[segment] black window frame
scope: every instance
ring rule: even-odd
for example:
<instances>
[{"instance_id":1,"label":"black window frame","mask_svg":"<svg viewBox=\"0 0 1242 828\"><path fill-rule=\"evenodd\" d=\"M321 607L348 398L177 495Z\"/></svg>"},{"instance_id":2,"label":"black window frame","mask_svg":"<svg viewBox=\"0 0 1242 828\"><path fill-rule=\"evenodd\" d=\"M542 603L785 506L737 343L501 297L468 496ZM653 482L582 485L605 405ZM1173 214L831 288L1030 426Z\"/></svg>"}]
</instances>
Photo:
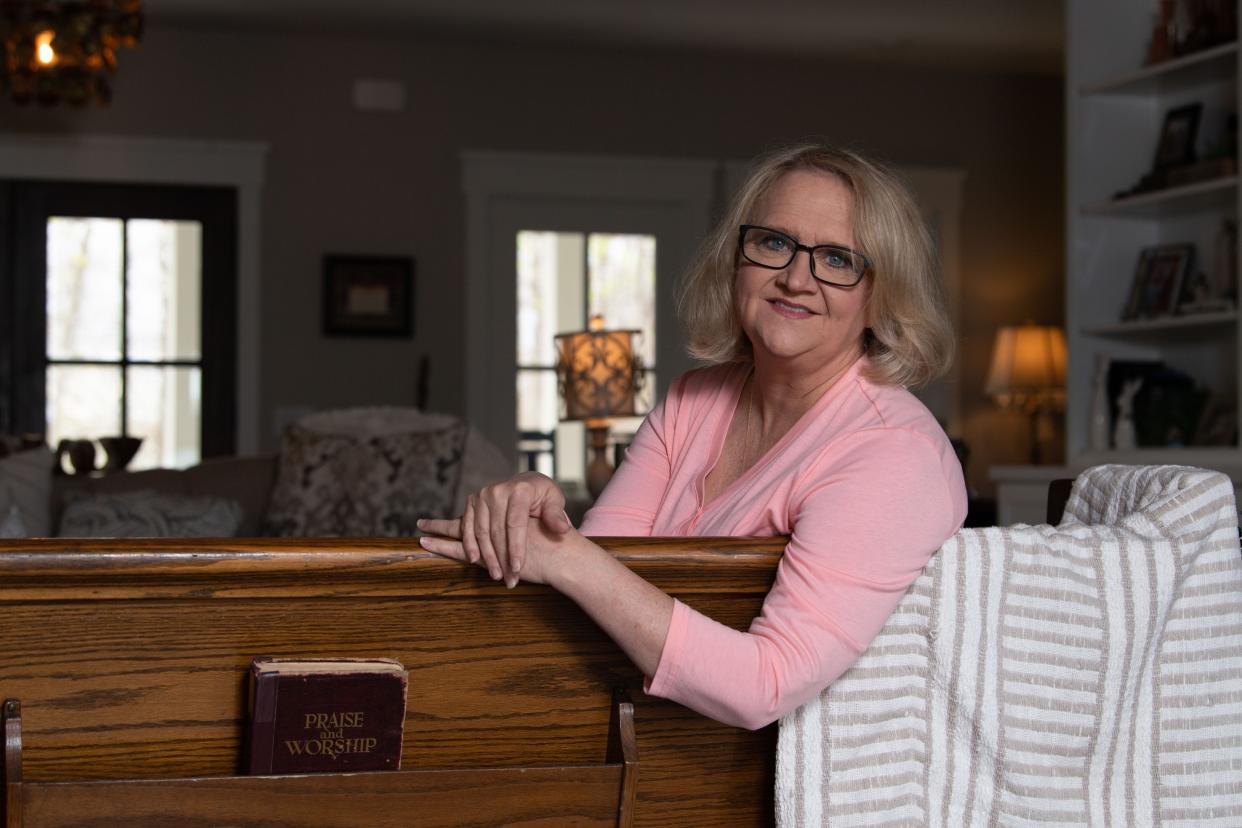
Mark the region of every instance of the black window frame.
<instances>
[{"instance_id":1,"label":"black window frame","mask_svg":"<svg viewBox=\"0 0 1242 828\"><path fill-rule=\"evenodd\" d=\"M48 219L54 216L173 220L199 223L202 229L200 307L201 367L201 458L224 456L236 453L237 295L237 190L231 187L8 180L0 183L0 238L9 255L0 255L0 343L0 430L11 433L46 433L46 375L49 362L46 350L46 239ZM105 361L123 370L131 365L179 365L180 360L131 360L123 350L122 359ZM57 360L56 364L105 364L94 360Z\"/></svg>"}]
</instances>

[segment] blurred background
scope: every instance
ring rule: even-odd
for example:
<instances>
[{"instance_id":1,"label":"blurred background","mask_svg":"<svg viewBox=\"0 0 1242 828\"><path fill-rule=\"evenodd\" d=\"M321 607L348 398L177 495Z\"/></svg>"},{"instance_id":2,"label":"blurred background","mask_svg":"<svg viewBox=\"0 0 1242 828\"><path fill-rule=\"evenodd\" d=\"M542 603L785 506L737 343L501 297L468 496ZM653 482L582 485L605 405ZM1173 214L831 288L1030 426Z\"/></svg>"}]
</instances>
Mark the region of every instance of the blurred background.
<instances>
[{"instance_id":1,"label":"blurred background","mask_svg":"<svg viewBox=\"0 0 1242 828\"><path fill-rule=\"evenodd\" d=\"M960 350L954 375L926 394L951 435L969 447L968 478L976 492L990 494L989 466L1029 462L1031 422L1024 411L999 406L986 386L998 330L1025 321L1065 325L1066 19L1061 3L1044 0L880 0L866 5L838 0L587 0L571 3L488 0L271 0L148 0L138 42L117 48L105 106L92 89L62 90L57 101L16 103L14 86L0 101L0 153L6 322L0 431L46 431L53 437L144 432L140 465L187 465L208 454L274 452L283 425L310 411L362 405L414 405L463 416L516 458L568 477L583 474L586 438L561 426L552 334L585 328L588 315L602 311L610 328L636 329L643 375L638 414L686 366L671 309L672 285L750 159L773 146L818 137L872 154L909 174L941 243ZM1055 411L1043 430L1041 463L1064 459L1062 419ZM558 454L517 454L519 432L559 433ZM124 268L127 278L90 290L89 268ZM638 420L614 422L618 441ZM1137 68L1146 39L1129 47Z\"/></svg>"}]
</instances>

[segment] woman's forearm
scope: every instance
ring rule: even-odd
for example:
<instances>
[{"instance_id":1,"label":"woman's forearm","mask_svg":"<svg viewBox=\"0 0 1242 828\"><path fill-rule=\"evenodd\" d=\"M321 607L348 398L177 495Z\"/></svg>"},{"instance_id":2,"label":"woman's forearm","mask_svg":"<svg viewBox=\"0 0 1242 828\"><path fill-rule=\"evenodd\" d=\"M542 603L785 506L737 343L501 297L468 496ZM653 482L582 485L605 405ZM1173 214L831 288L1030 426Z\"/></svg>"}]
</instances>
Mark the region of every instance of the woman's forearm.
<instances>
[{"instance_id":1,"label":"woman's forearm","mask_svg":"<svg viewBox=\"0 0 1242 828\"><path fill-rule=\"evenodd\" d=\"M548 571L549 584L574 601L623 649L639 669L648 677L654 676L659 664L671 620L674 603L671 597L636 574L588 538L572 530L558 545L557 561Z\"/></svg>"}]
</instances>

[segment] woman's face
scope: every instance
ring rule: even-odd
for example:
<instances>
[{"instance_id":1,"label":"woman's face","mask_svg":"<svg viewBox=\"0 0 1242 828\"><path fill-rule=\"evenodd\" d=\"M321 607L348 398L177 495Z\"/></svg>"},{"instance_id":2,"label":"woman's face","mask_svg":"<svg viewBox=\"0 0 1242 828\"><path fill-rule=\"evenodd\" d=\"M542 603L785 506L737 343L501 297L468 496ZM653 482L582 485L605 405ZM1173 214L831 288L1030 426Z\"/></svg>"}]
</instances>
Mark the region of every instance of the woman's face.
<instances>
[{"instance_id":1,"label":"woman's face","mask_svg":"<svg viewBox=\"0 0 1242 828\"><path fill-rule=\"evenodd\" d=\"M870 286L870 274L852 288L842 288L821 283L811 275L809 253L800 250L789 265L781 270L766 269L740 258L735 277L735 302L742 328L752 344L756 360L774 360L815 375L845 369L860 353ZM858 250L853 233L851 192L837 177L821 171L797 170L784 174L761 201L749 223L780 231L806 246L833 244Z\"/></svg>"}]
</instances>

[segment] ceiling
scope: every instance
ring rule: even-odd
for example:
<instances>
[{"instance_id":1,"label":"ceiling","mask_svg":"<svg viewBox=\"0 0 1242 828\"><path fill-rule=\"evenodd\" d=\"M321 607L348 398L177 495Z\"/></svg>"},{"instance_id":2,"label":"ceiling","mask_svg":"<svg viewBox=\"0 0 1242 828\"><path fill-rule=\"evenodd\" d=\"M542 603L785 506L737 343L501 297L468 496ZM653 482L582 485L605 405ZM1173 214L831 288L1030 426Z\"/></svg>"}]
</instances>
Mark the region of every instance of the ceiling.
<instances>
[{"instance_id":1,"label":"ceiling","mask_svg":"<svg viewBox=\"0 0 1242 828\"><path fill-rule=\"evenodd\" d=\"M148 25L222 28L269 31L377 33L424 37L473 35L510 40L569 41L811 57L928 63L1024 72L1057 73L1061 72L1064 30L1062 0L722 0L146 0Z\"/></svg>"}]
</instances>

